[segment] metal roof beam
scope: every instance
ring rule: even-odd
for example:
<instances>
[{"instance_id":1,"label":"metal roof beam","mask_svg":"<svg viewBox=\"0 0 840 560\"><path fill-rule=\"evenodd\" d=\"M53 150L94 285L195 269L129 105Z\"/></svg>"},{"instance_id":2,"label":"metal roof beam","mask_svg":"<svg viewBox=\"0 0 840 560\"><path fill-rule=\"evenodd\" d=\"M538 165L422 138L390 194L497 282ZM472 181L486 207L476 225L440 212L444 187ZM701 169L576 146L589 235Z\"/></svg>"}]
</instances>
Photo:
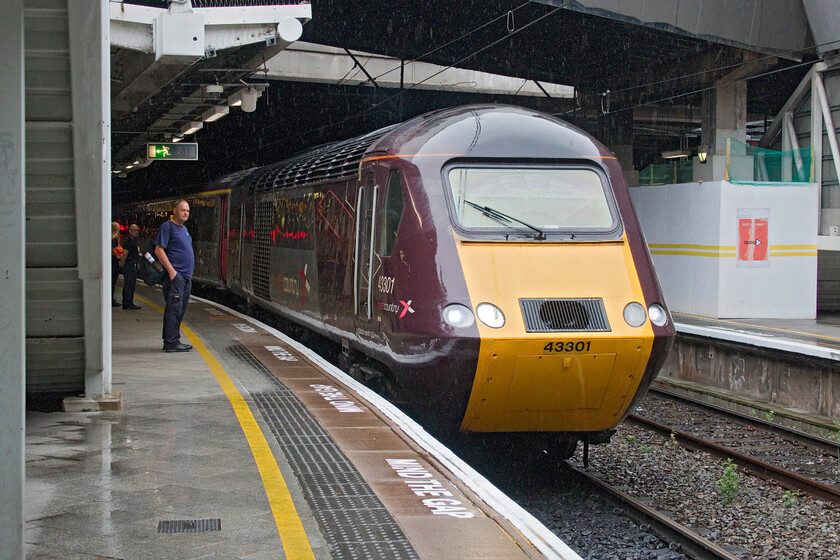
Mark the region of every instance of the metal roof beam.
<instances>
[{"instance_id":1,"label":"metal roof beam","mask_svg":"<svg viewBox=\"0 0 840 560\"><path fill-rule=\"evenodd\" d=\"M168 19L179 22L201 22L202 29L201 54L208 48L223 49L263 41L272 37L291 43L297 39L294 34L295 29L312 18L311 4L271 6L202 8L195 8L186 12L170 12L164 9L112 2L110 8L112 46L147 52L159 52L160 45L156 43L155 26L165 25Z\"/></svg>"},{"instance_id":2,"label":"metal roof beam","mask_svg":"<svg viewBox=\"0 0 840 560\"><path fill-rule=\"evenodd\" d=\"M132 111L196 62L219 51L264 42L267 47L284 48L299 38L302 32L302 23L311 20L311 8L310 4L224 8L199 8L173 4L169 10L112 2L110 8L113 89L113 111L118 115Z\"/></svg>"},{"instance_id":3,"label":"metal roof beam","mask_svg":"<svg viewBox=\"0 0 840 560\"><path fill-rule=\"evenodd\" d=\"M500 95L513 95L570 99L574 97L574 87L542 81L538 84L532 80L416 61L402 61L396 58L374 53L357 51L352 56L341 49L324 45L299 41L292 46L278 53L266 62L266 78L289 81L299 81L348 85L374 85L381 88L398 88L477 93ZM354 58L364 60L364 68L358 62L359 70L354 69Z\"/></svg>"}]
</instances>

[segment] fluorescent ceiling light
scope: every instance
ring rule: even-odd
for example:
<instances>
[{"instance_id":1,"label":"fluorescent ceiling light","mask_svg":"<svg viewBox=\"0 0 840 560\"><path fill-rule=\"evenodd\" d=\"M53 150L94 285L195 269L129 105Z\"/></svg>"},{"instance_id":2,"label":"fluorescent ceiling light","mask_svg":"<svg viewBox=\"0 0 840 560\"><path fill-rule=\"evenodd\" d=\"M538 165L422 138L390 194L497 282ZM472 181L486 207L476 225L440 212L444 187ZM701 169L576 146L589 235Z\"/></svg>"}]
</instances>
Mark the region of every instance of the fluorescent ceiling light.
<instances>
[{"instance_id":1,"label":"fluorescent ceiling light","mask_svg":"<svg viewBox=\"0 0 840 560\"><path fill-rule=\"evenodd\" d=\"M228 97L228 105L232 107L240 106L242 103L242 98L241 94L243 90L240 90Z\"/></svg>"},{"instance_id":2,"label":"fluorescent ceiling light","mask_svg":"<svg viewBox=\"0 0 840 560\"><path fill-rule=\"evenodd\" d=\"M204 122L212 122L217 120L221 118L229 113L229 106L217 105L211 107L201 115Z\"/></svg>"},{"instance_id":3,"label":"fluorescent ceiling light","mask_svg":"<svg viewBox=\"0 0 840 560\"><path fill-rule=\"evenodd\" d=\"M181 133L184 135L188 135L193 133L203 128L203 122L199 121L190 121L185 124L181 129Z\"/></svg>"},{"instance_id":4,"label":"fluorescent ceiling light","mask_svg":"<svg viewBox=\"0 0 840 560\"><path fill-rule=\"evenodd\" d=\"M663 151L661 155L664 159L686 158L691 156L691 153L687 150L672 150L668 151Z\"/></svg>"}]
</instances>

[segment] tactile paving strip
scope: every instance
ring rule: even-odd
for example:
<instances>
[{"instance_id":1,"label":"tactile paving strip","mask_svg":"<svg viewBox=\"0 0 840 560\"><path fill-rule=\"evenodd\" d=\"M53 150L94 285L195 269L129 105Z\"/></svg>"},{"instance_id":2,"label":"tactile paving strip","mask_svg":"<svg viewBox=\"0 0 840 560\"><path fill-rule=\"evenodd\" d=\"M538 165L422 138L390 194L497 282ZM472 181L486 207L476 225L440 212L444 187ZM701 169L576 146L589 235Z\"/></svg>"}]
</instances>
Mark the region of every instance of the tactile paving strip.
<instances>
[{"instance_id":1,"label":"tactile paving strip","mask_svg":"<svg viewBox=\"0 0 840 560\"><path fill-rule=\"evenodd\" d=\"M302 489L335 559L420 559L391 515L361 476L356 468L344 455L328 434L289 389L272 375L243 344L233 344L226 349L229 354L269 377L273 381L274 389L251 394L300 482Z\"/></svg>"}]
</instances>

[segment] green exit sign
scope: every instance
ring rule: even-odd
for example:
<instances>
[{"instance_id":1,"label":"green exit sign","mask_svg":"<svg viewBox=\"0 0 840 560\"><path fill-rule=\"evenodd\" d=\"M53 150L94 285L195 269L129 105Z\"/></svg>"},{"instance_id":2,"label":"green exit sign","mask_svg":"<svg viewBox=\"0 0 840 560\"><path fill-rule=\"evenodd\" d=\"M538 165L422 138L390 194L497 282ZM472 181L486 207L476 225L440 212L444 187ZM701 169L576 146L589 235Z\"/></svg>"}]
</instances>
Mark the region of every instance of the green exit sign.
<instances>
[{"instance_id":1,"label":"green exit sign","mask_svg":"<svg viewBox=\"0 0 840 560\"><path fill-rule=\"evenodd\" d=\"M157 160L198 160L198 143L180 143L167 143L147 144L147 158Z\"/></svg>"}]
</instances>

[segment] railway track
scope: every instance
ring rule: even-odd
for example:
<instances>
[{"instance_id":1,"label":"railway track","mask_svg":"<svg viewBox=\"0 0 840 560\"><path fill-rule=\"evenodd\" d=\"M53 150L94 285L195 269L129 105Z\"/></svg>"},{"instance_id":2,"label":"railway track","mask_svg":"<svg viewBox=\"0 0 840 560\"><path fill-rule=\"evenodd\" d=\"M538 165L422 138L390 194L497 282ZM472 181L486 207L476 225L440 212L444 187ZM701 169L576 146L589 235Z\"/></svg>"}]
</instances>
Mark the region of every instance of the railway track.
<instances>
[{"instance_id":1,"label":"railway track","mask_svg":"<svg viewBox=\"0 0 840 560\"><path fill-rule=\"evenodd\" d=\"M591 448L591 473L594 483L621 505L627 516L646 526L666 542L679 543L679 550L692 558L802 558L837 559L840 555L835 535L840 518L840 463L837 458L838 442L790 429L758 416L758 411L744 416L680 399L676 402L654 390L620 428L610 444ZM727 473L735 478L734 487L724 488ZM624 494L641 502L647 509L624 499ZM707 547L704 538L723 551ZM692 536L693 531L702 536L699 540Z\"/></svg>"},{"instance_id":2,"label":"railway track","mask_svg":"<svg viewBox=\"0 0 840 560\"><path fill-rule=\"evenodd\" d=\"M758 427L804 445L812 449L819 450L836 458L840 450L840 427L835 435L835 439L830 439L811 433L793 428L766 418L767 416L774 417L772 412L765 413L765 418L761 417L757 411L751 415L742 414L737 411L710 403L654 386L649 389L648 395L660 396L671 401L681 402L740 422L745 425Z\"/></svg>"},{"instance_id":3,"label":"railway track","mask_svg":"<svg viewBox=\"0 0 840 560\"><path fill-rule=\"evenodd\" d=\"M642 527L649 527L650 531L666 542L670 543L669 549L680 552L694 560L740 560L738 556L732 554L688 528L676 522L669 517L648 506L619 489L606 483L596 476L584 469L570 464L571 468L580 476L584 477L589 483L608 495L614 501L619 504L625 515L632 519Z\"/></svg>"},{"instance_id":4,"label":"railway track","mask_svg":"<svg viewBox=\"0 0 840 560\"><path fill-rule=\"evenodd\" d=\"M628 416L629 421L670 438L689 449L703 451L724 459L730 459L751 474L776 482L789 490L806 493L819 499L840 505L840 487L837 472L840 467L837 454L840 443L808 434L755 417L741 414L665 391L655 390L654 396L682 403L679 410L675 409L673 415L667 414L668 407L656 407L657 420L643 412ZM691 425L690 431L681 427Z\"/></svg>"}]
</instances>

